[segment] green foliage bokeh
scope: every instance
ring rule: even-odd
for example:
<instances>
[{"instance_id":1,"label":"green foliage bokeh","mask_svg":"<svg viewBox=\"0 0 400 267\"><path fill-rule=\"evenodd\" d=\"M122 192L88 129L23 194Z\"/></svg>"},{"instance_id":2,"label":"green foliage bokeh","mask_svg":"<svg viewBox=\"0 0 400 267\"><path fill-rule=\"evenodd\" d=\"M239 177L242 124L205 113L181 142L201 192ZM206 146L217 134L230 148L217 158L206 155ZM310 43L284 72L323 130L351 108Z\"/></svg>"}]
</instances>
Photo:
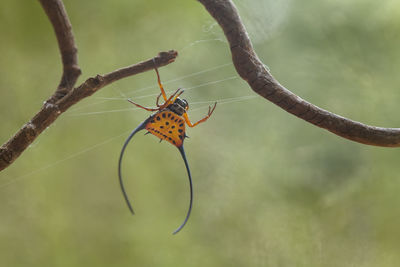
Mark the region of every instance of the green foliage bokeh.
<instances>
[{"instance_id":1,"label":"green foliage bokeh","mask_svg":"<svg viewBox=\"0 0 400 267\"><path fill-rule=\"evenodd\" d=\"M127 188L136 212L134 218L130 215L121 195L117 178L117 162L121 146L131 130L149 115L146 111L132 110L128 101L103 98L138 97L158 93L154 71L150 71L115 83L74 106L45 131L13 165L0 173L0 266L330 266L398 266L400 262L400 213L396 203L400 203L399 150L366 146L345 140L296 118L261 98L253 98L236 102L221 102L208 122L188 131L185 147L193 173L195 193L194 209L188 225L175 237L171 233L183 220L188 204L188 185L183 163L176 149L167 143L158 144L156 137L139 135L128 148L123 167ZM325 109L364 123L385 127L399 127L398 115L400 50L400 4L396 1L348 1L236 0L237 5L260 57L282 84L303 98ZM83 72L78 84L86 78L150 58L160 51L176 49L180 54L176 62L160 69L161 77L165 82L231 62L229 50L221 31L203 7L195 1L74 1L64 1L73 26L79 53L79 63ZM0 142L4 142L37 112L46 98L53 92L61 76L61 64L54 34L46 16L37 1L8 1L0 9L1 56L0 65L0 116L1 121ZM233 66L229 65L166 84L167 91L204 85L187 91L184 95L191 105L190 117L194 121L205 115L208 107L200 102L255 95L245 82L238 78ZM135 100L147 107L155 104L155 96ZM154 86L147 90L130 93L148 86Z\"/></svg>"}]
</instances>

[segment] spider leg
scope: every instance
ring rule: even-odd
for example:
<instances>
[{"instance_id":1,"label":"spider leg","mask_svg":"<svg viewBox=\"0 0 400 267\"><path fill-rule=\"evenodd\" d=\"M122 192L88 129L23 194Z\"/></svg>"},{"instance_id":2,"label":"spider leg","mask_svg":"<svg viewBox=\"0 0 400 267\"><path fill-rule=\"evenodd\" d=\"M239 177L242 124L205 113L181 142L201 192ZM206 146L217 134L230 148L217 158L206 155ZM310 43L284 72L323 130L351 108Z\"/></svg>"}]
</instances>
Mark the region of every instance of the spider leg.
<instances>
[{"instance_id":1,"label":"spider leg","mask_svg":"<svg viewBox=\"0 0 400 267\"><path fill-rule=\"evenodd\" d=\"M183 116L186 122L189 127L194 127L200 123L201 123L207 120L212 114L216 107L217 103L216 101L214 105L211 109L211 106L209 106L208 114L202 119L193 124L192 123L189 118L186 112L185 114L184 112Z\"/></svg>"},{"instance_id":2,"label":"spider leg","mask_svg":"<svg viewBox=\"0 0 400 267\"><path fill-rule=\"evenodd\" d=\"M177 94L172 102L176 102L175 101L180 95L184 93L184 90L183 89ZM179 87L178 90L174 93L176 94L180 89Z\"/></svg>"},{"instance_id":3,"label":"spider leg","mask_svg":"<svg viewBox=\"0 0 400 267\"><path fill-rule=\"evenodd\" d=\"M161 92L157 97L156 101L156 105L157 107L161 107L161 105L159 105L159 100L162 94Z\"/></svg>"},{"instance_id":4,"label":"spider leg","mask_svg":"<svg viewBox=\"0 0 400 267\"><path fill-rule=\"evenodd\" d=\"M132 100L128 99L129 102L140 108L144 109L148 111L157 111L160 109L158 108L149 108L145 107L133 102Z\"/></svg>"},{"instance_id":5,"label":"spider leg","mask_svg":"<svg viewBox=\"0 0 400 267\"><path fill-rule=\"evenodd\" d=\"M161 92L162 95L165 101L167 101L167 97L165 91L161 82L160 76L158 70L156 66L155 68L155 72L156 70L158 84L160 88ZM154 59L153 60L154 62Z\"/></svg>"},{"instance_id":6,"label":"spider leg","mask_svg":"<svg viewBox=\"0 0 400 267\"><path fill-rule=\"evenodd\" d=\"M163 105L159 106L159 109L162 109L166 107L170 104L172 104L175 100L176 98L177 97L183 93L183 89L180 93L179 91L181 90L179 87L166 101ZM170 100L174 98L174 101ZM175 95L176 95L178 96L175 97ZM177 93L179 92L179 94Z\"/></svg>"}]
</instances>

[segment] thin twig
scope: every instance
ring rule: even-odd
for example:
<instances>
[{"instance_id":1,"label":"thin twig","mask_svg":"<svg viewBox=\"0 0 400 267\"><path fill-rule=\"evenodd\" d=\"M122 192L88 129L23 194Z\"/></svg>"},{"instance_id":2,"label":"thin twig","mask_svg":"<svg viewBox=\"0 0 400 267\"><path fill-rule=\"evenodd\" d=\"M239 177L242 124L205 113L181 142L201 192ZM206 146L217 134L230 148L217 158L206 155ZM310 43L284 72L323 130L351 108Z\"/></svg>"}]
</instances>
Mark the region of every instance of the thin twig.
<instances>
[{"instance_id":1,"label":"thin twig","mask_svg":"<svg viewBox=\"0 0 400 267\"><path fill-rule=\"evenodd\" d=\"M39 0L51 23L55 32L62 60L63 68L63 73L59 84L55 92L48 101L49 103L53 103L67 94L74 86L81 73L80 67L78 65L77 47L75 43L71 24L63 4L61 0Z\"/></svg>"},{"instance_id":2,"label":"thin twig","mask_svg":"<svg viewBox=\"0 0 400 267\"><path fill-rule=\"evenodd\" d=\"M54 103L46 102L38 113L27 123L7 142L0 147L0 171L7 167L33 142L40 133L48 127L64 112L71 106L84 98L89 96L105 86L124 78L130 76L150 70L156 67L161 67L173 62L177 56L177 52L172 50L168 52L162 52L157 56L151 59L123 68L117 70L110 73L90 78L77 87L72 89L69 93L59 100Z\"/></svg>"},{"instance_id":3,"label":"thin twig","mask_svg":"<svg viewBox=\"0 0 400 267\"><path fill-rule=\"evenodd\" d=\"M304 100L281 85L271 74L265 67L256 54L235 6L231 0L197 0L201 2L222 28L229 43L233 62L238 73L243 79L247 81L252 89L261 96L272 102L288 112L308 122L325 129L335 134L350 140L365 144L386 147L400 147L400 128L384 128L366 125L340 116L320 108Z\"/></svg>"}]
</instances>

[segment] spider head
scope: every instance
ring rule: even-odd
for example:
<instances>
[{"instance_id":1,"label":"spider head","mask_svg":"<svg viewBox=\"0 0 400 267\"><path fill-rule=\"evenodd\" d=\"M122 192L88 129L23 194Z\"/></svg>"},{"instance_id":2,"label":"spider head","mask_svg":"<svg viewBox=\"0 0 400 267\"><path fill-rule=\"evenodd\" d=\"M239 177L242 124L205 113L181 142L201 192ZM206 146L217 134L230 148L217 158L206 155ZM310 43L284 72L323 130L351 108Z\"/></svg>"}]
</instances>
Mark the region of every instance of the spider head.
<instances>
[{"instance_id":1,"label":"spider head","mask_svg":"<svg viewBox=\"0 0 400 267\"><path fill-rule=\"evenodd\" d=\"M183 99L182 99L178 97L175 101L174 104L176 104L183 108L186 111L188 108L188 104L187 100Z\"/></svg>"},{"instance_id":2,"label":"spider head","mask_svg":"<svg viewBox=\"0 0 400 267\"><path fill-rule=\"evenodd\" d=\"M180 116L187 111L189 107L188 102L184 99L180 99L182 98L177 97L174 102L174 103L169 106L169 109Z\"/></svg>"}]
</instances>

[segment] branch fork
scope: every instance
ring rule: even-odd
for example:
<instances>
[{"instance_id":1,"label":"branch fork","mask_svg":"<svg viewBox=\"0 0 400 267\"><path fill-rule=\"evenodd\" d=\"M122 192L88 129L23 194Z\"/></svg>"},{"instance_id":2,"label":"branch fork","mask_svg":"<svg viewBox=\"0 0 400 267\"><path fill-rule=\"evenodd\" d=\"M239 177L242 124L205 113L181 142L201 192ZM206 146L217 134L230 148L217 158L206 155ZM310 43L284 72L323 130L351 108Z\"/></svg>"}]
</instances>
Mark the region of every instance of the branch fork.
<instances>
[{"instance_id":1,"label":"branch fork","mask_svg":"<svg viewBox=\"0 0 400 267\"><path fill-rule=\"evenodd\" d=\"M63 4L61 0L39 0L48 17L54 29L57 39L63 65L63 73L59 85L55 91L43 105L38 113L17 132L13 137L0 147L0 171L4 169L14 162L27 147L48 127L63 113L70 107L84 98L93 94L102 88L118 80L150 70L156 67L159 68L175 61L178 54L176 51L161 52L155 57L139 63L113 71L113 72L89 78L79 86L73 87L81 73L80 68L78 64L77 49L72 31L72 27Z\"/></svg>"}]
</instances>

